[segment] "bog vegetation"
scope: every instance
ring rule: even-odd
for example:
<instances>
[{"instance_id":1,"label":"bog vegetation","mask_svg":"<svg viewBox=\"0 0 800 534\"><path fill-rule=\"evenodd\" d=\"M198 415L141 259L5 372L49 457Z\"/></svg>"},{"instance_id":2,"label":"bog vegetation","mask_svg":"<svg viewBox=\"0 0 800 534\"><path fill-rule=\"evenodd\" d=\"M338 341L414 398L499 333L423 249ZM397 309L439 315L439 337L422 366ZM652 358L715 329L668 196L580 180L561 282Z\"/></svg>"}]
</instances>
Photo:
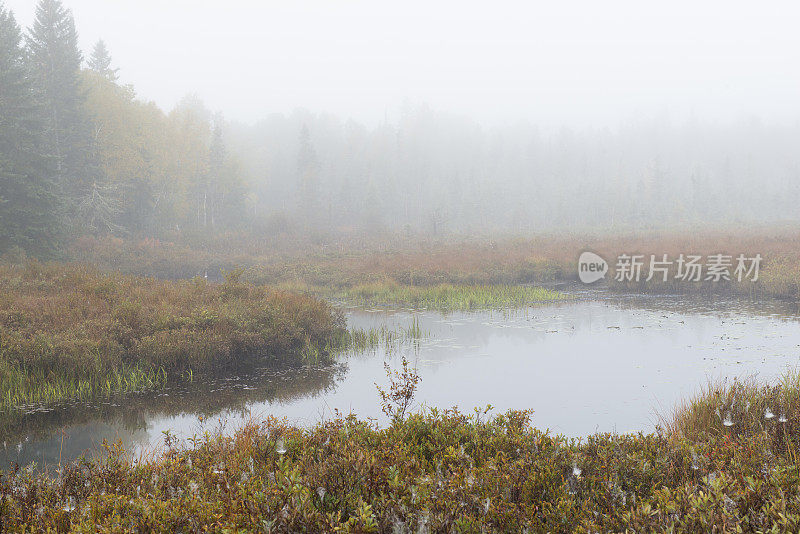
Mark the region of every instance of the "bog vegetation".
<instances>
[{"instance_id":1,"label":"bog vegetation","mask_svg":"<svg viewBox=\"0 0 800 534\"><path fill-rule=\"evenodd\" d=\"M406 238L395 235L366 237L326 235L318 241L301 234L283 234L256 238L248 233L228 233L209 240L187 241L140 240L86 237L72 243L65 253L73 260L92 263L102 268L165 278L190 278L199 274L217 278L222 270L245 268L242 278L255 283L280 286L288 289L325 296L349 296L365 299L405 301L424 298L421 290L450 285L458 292L463 287L532 285L550 287L577 281L577 258L586 249L596 251L610 263L610 272L606 277L611 289L629 291L727 293L750 297L773 297L792 300L800 299L800 234L794 229L767 229L744 232L714 231L687 233L638 233L615 237L601 236L591 239L568 235L543 235L538 237L494 239L471 237L440 239ZM690 282L677 279L674 264L665 283L658 277L646 281L650 256L667 254L673 260L681 254L697 254L705 257L720 253L763 257L756 282L751 279ZM615 260L622 253L643 255L645 259L640 282L621 283L613 281Z\"/></svg>"},{"instance_id":2,"label":"bog vegetation","mask_svg":"<svg viewBox=\"0 0 800 534\"><path fill-rule=\"evenodd\" d=\"M11 530L43 529L109 532L123 531L356 532L625 532L790 532L800 528L800 475L796 458L800 427L800 412L787 385L742 391L738 383L696 399L690 408L680 411L666 433L629 435L596 434L584 440L571 440L531 427L532 410L492 416L490 407L467 415L455 409L406 412L419 377L406 365L381 396L392 423L384 429L352 416L335 418L310 428L298 428L273 418L247 425L230 438L210 431L178 444L167 434L163 456L133 464L121 449L108 443L106 459L66 465L48 478L28 468L7 473L0 480L0 527Z\"/></svg>"},{"instance_id":3,"label":"bog vegetation","mask_svg":"<svg viewBox=\"0 0 800 534\"><path fill-rule=\"evenodd\" d=\"M368 305L411 306L417 308L431 309L444 311L457 310L520 308L545 302L550 302L566 299L565 295L558 292L536 287L527 286L485 285L469 286L445 284L426 287L408 286L401 286L393 284L374 284L372 285L360 285L348 290L339 292L334 295L359 304Z\"/></svg>"},{"instance_id":4,"label":"bog vegetation","mask_svg":"<svg viewBox=\"0 0 800 534\"><path fill-rule=\"evenodd\" d=\"M174 380L187 380L210 373L218 374L257 363L293 364L326 361L337 347L346 346L349 340L341 313L319 299L240 282L238 271L227 273L223 283L209 283L203 278L173 282L115 274L104 274L93 268L79 265L45 264L32 260L21 265L0 265L0 393L4 409L158 388Z\"/></svg>"}]
</instances>

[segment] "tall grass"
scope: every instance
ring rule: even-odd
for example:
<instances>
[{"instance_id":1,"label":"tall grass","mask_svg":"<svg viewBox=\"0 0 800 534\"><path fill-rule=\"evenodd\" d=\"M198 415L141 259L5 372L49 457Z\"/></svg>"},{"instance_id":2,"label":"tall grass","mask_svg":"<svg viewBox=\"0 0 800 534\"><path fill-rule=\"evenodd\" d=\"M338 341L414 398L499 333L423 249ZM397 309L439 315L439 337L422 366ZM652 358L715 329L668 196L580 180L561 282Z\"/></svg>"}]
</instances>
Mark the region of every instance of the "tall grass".
<instances>
[{"instance_id":1,"label":"tall grass","mask_svg":"<svg viewBox=\"0 0 800 534\"><path fill-rule=\"evenodd\" d=\"M42 370L27 371L17 366L9 366L8 362L0 362L0 389L4 394L0 406L7 409L50 405L67 400L77 400L82 401L124 393L151 391L163 387L167 384L167 374L163 368L155 369L143 369L139 367L104 370L100 369L82 373L82 376L71 376L48 371L47 375L42 375Z\"/></svg>"},{"instance_id":2,"label":"tall grass","mask_svg":"<svg viewBox=\"0 0 800 534\"><path fill-rule=\"evenodd\" d=\"M661 424L672 437L700 440L718 436L735 437L750 437L763 434L773 442L775 448L794 451L800 444L800 371L787 372L778 384L761 384L755 378L711 381L697 394L678 405L671 414L660 416Z\"/></svg>"}]
</instances>

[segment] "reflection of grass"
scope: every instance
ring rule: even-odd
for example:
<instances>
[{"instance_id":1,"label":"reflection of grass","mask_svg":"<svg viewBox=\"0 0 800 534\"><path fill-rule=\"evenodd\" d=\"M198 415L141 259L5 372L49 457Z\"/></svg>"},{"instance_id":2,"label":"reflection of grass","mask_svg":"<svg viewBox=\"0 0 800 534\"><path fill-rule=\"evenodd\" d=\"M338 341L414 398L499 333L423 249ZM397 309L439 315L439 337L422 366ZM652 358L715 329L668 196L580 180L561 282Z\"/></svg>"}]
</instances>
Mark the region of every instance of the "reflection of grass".
<instances>
[{"instance_id":1,"label":"reflection of grass","mask_svg":"<svg viewBox=\"0 0 800 534\"><path fill-rule=\"evenodd\" d=\"M502 285L480 285L474 286L445 284L423 287L409 286L394 284L373 284L360 286L338 293L341 297L361 304L374 305L407 306L438 310L465 310L511 308L523 307L534 304L559 300L566 298L564 294L538 287Z\"/></svg>"},{"instance_id":2,"label":"reflection of grass","mask_svg":"<svg viewBox=\"0 0 800 534\"><path fill-rule=\"evenodd\" d=\"M196 414L207 419L226 411L245 413L249 405L267 402L287 403L302 397L315 395L333 388L337 381L343 378L346 367L341 364L320 366L308 366L262 370L237 380L212 381L198 380L190 384L181 384L177 391L168 389L166 395L159 393L146 393L112 397L109 402L75 403L57 406L45 411L26 413L18 411L0 411L0 437L9 444L29 439L44 440L66 428L69 435L69 428L78 425L98 422L121 425L127 433L147 428L150 416L172 416L180 414ZM85 452L82 450L68 450L69 444L64 442L64 457ZM55 457L57 461L59 451L55 450ZM54 461L52 455L46 460ZM37 449L43 445L37 444Z\"/></svg>"},{"instance_id":3,"label":"reflection of grass","mask_svg":"<svg viewBox=\"0 0 800 534\"><path fill-rule=\"evenodd\" d=\"M192 381L185 381L180 386L181 393L177 395L131 395L115 398L122 406L116 409L92 402L91 406L82 405L56 404L64 399L78 400L74 392L84 393L80 398L93 399L99 391L104 398L132 391L141 392L160 388L167 383L167 376L161 371L155 371L157 381L149 382L123 381L124 374L115 370L107 377L96 377L100 384L79 387L58 385L59 376L50 377L41 389L44 393L36 404L51 406L52 410L29 413L17 410L0 410L0 435L13 440L20 436L44 435L56 428L97 418L105 420L117 416L134 417L144 410L169 414L178 413L200 413L205 416L211 416L223 409L247 410L247 404L275 400L286 402L298 396L316 393L332 386L342 369L339 365L307 366L298 367L290 362L290 367L270 366L268 371L263 370L251 375L245 371L245 381L250 387L243 389L235 387L236 381L221 386L206 374L195 375ZM371 328L352 328L339 330L331 341L329 349L332 353L354 354L381 348L390 352L400 347L423 339L427 334L421 330L418 319L414 318L407 326ZM289 372L290 379L275 379L270 372ZM9 375L9 389L13 387L15 375Z\"/></svg>"},{"instance_id":4,"label":"reflection of grass","mask_svg":"<svg viewBox=\"0 0 800 534\"><path fill-rule=\"evenodd\" d=\"M409 326L405 327L398 327L391 329L384 325L379 328L371 328L367 329L355 328L350 328L346 333L339 345L355 352L363 352L380 347L384 347L388 352L399 345L416 342L427 336L427 334L421 330L418 319L414 318Z\"/></svg>"},{"instance_id":5,"label":"reflection of grass","mask_svg":"<svg viewBox=\"0 0 800 534\"><path fill-rule=\"evenodd\" d=\"M309 297L239 282L240 272L230 273L224 283L214 284L199 278L190 281L172 282L103 273L89 267L30 262L21 266L0 266L0 409L154 389L182 377L214 373L262 361L289 363L312 363L330 360L332 347L344 329L344 318L325 302Z\"/></svg>"}]
</instances>

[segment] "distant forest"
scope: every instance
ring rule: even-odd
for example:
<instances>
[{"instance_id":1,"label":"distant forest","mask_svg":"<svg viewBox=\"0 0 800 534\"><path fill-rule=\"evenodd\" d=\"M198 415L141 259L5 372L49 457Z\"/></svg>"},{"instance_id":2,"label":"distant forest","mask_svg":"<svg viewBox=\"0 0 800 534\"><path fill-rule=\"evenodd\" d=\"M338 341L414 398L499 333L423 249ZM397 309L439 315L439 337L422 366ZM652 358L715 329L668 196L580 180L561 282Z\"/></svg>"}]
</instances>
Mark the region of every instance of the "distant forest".
<instances>
[{"instance_id":1,"label":"distant forest","mask_svg":"<svg viewBox=\"0 0 800 534\"><path fill-rule=\"evenodd\" d=\"M439 113L419 105L403 105L398 119L371 126L303 110L287 115L275 114L251 125L231 123L208 109L198 97L186 97L168 113L137 97L133 86L120 84L111 53L101 40L86 56L80 49L72 13L58 0L39 0L32 27L23 31L0 0L0 254L15 248L43 257L54 255L69 240L81 235L179 239L183 236L218 236L227 232L262 233L403 232L414 235L480 234L519 234L560 231L646 230L696 225L744 225L752 223L797 222L800 215L800 123L764 124L754 117L726 123L648 119L629 121L614 129L546 130L523 120L514 125L487 127L462 117Z\"/></svg>"}]
</instances>

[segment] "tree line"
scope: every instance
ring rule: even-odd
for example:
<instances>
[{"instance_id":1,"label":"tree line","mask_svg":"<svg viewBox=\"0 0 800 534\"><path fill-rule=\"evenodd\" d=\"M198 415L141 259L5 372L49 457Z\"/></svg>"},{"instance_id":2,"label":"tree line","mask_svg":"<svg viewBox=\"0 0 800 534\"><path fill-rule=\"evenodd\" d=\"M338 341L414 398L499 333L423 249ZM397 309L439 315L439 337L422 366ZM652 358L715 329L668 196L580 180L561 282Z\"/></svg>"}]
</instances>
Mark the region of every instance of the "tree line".
<instances>
[{"instance_id":1,"label":"tree line","mask_svg":"<svg viewBox=\"0 0 800 534\"><path fill-rule=\"evenodd\" d=\"M393 117L372 126L300 109L288 115L274 114L252 125L231 125L231 149L236 151L254 192L255 211L265 214L282 213L316 227L438 235L496 235L569 232L687 231L701 227L745 229L752 226L800 222L800 121L789 117L782 123L746 117L715 121L695 119L679 120L661 116L636 118L614 127L583 128L545 127L522 119L512 124L488 125L421 105L402 105ZM298 211L301 206L315 206L305 212Z\"/></svg>"},{"instance_id":2,"label":"tree line","mask_svg":"<svg viewBox=\"0 0 800 534\"><path fill-rule=\"evenodd\" d=\"M253 124L230 123L208 110L198 97L186 97L168 112L138 98L132 86L121 84L107 46L100 40L86 59L80 51L72 13L58 0L38 0L33 26L23 32L0 1L0 254L17 247L35 255L53 255L73 237L86 235L177 239L215 237L235 230L248 237L283 232L303 233L404 232L415 234L523 234L558 231L628 231L800 221L800 151L800 121L765 124L754 118L715 123L688 120L680 124L661 117L624 122L617 129L546 129L525 121L493 127L421 106L403 105L393 120L383 120L373 126L299 109L290 114L272 114Z\"/></svg>"},{"instance_id":3,"label":"tree line","mask_svg":"<svg viewBox=\"0 0 800 534\"><path fill-rule=\"evenodd\" d=\"M16 246L34 255L53 255L68 238L78 235L159 235L165 232L208 231L235 227L244 221L248 191L235 160L225 146L223 117L210 113L197 98L186 98L167 115L153 104L137 100L133 87L120 84L109 52L103 41L98 42L86 62L80 49L73 15L59 0L39 0L32 26L23 33L11 12L0 2L0 205L0 253Z\"/></svg>"}]
</instances>

